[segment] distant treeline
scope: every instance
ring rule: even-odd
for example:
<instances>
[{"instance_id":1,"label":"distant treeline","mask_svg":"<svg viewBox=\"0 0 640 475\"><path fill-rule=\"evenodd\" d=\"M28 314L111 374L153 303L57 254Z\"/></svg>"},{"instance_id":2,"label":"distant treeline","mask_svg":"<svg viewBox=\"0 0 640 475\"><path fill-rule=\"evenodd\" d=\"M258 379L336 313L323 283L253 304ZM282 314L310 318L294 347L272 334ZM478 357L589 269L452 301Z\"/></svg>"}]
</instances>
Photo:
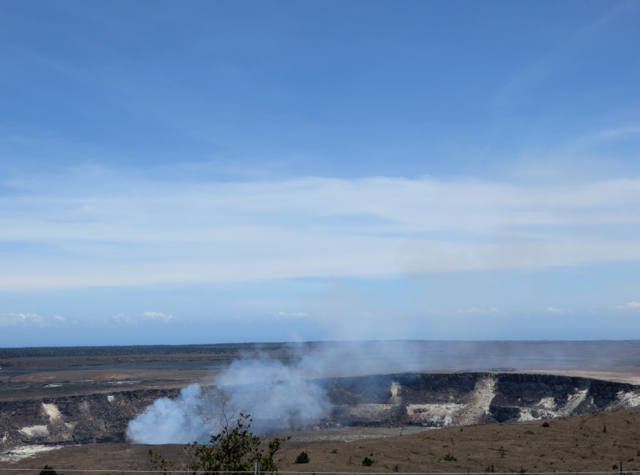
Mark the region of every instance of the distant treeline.
<instances>
[{"instance_id":1,"label":"distant treeline","mask_svg":"<svg viewBox=\"0 0 640 475\"><path fill-rule=\"evenodd\" d=\"M330 347L334 346L345 347L353 345L361 349L378 347L380 341L310 341L308 342L234 343L206 344L171 345L139 345L117 346L91 346L0 348L0 359L32 357L60 357L79 356L86 357L109 356L160 355L197 354L229 354L244 353L254 351L299 350L308 350L320 347ZM405 340L394 343L404 347L408 344L419 345L440 344L451 345L451 342L429 342L417 340Z\"/></svg>"},{"instance_id":2,"label":"distant treeline","mask_svg":"<svg viewBox=\"0 0 640 475\"><path fill-rule=\"evenodd\" d=\"M360 351L369 351L378 349L412 351L429 351L436 357L446 358L463 357L493 357L497 359L515 357L533 357L554 360L575 357L583 358L586 356L609 360L617 358L640 366L640 340L558 341L446 341L398 340L385 342L375 341L340 341L285 343L231 343L209 344L171 345L90 346L59 347L0 348L0 359L32 357L63 357L78 356L82 357L190 354L194 355L217 354L238 354L256 351L284 351L293 349L308 350L320 347L351 347Z\"/></svg>"},{"instance_id":3,"label":"distant treeline","mask_svg":"<svg viewBox=\"0 0 640 475\"><path fill-rule=\"evenodd\" d=\"M230 354L261 350L265 351L276 350L284 347L284 343L227 343L225 344L173 345L146 345L124 346L90 346L68 347L37 347L15 348L0 348L0 359L31 357L56 357L79 356L112 356L135 355L163 355L186 354Z\"/></svg>"},{"instance_id":4,"label":"distant treeline","mask_svg":"<svg viewBox=\"0 0 640 475\"><path fill-rule=\"evenodd\" d=\"M237 354L255 351L271 351L291 349L312 349L321 346L345 346L351 344L350 342L305 342L245 343L198 344L180 345L139 345L117 346L88 346L66 347L34 347L12 348L0 348L0 359L32 357L64 357L77 356L86 357L109 356L157 355L200 354ZM378 345L377 341L355 343L361 347Z\"/></svg>"}]
</instances>

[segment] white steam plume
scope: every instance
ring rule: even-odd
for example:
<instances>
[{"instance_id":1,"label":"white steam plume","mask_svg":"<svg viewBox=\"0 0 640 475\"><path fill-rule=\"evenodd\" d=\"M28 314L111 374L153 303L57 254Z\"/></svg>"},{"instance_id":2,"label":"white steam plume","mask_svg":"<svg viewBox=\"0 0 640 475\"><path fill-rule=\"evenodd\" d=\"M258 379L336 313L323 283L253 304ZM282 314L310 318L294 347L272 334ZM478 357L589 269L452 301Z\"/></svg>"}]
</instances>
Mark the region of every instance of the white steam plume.
<instances>
[{"instance_id":1,"label":"white steam plume","mask_svg":"<svg viewBox=\"0 0 640 475\"><path fill-rule=\"evenodd\" d=\"M168 443L208 442L210 434L219 432L226 419L230 419L241 412L251 414L253 421L253 430L257 433L306 427L315 423L330 413L331 407L324 389L313 381L307 381L308 375L305 365L299 364L288 366L277 360L268 358L254 360L245 359L234 361L229 368L216 378L212 388L204 388L195 384L181 390L179 397L174 400L167 398L159 398L142 414L130 422L127 431L128 438L135 443L157 444Z\"/></svg>"},{"instance_id":2,"label":"white steam plume","mask_svg":"<svg viewBox=\"0 0 640 475\"><path fill-rule=\"evenodd\" d=\"M239 359L235 361L213 381L214 387L208 388L196 384L183 389L177 399L159 398L143 413L130 422L127 431L128 439L135 443L159 444L168 443L208 442L210 433L218 433L224 420L232 418L240 412L251 414L253 421L252 427L258 434L277 430L298 429L312 426L330 414L332 406L324 388L318 380L323 378L362 374L415 370L424 365L406 346L385 342L342 344L325 343L302 354L298 352L295 363L286 365L279 360L267 357ZM290 352L296 353L295 348L290 348Z\"/></svg>"}]
</instances>

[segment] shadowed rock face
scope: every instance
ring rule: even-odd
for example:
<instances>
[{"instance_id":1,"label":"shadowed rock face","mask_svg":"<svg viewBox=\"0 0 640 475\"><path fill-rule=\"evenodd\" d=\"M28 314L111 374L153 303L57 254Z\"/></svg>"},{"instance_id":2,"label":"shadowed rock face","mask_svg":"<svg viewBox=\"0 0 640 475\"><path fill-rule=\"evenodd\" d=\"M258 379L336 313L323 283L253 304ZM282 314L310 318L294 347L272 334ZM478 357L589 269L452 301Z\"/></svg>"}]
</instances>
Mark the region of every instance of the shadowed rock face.
<instances>
[{"instance_id":1,"label":"shadowed rock face","mask_svg":"<svg viewBox=\"0 0 640 475\"><path fill-rule=\"evenodd\" d=\"M544 419L621 409L640 408L640 386L582 378L546 375L502 373L498 374L483 373L423 374L401 374L325 379L316 382L324 387L333 406L331 414L318 424L319 429L346 426L418 426L437 427ZM5 446L36 443L92 443L125 441L126 425L159 397L175 398L180 391L176 389L113 392L109 394L102 394L5 402L0 402L0 442Z\"/></svg>"},{"instance_id":2,"label":"shadowed rock face","mask_svg":"<svg viewBox=\"0 0 640 475\"><path fill-rule=\"evenodd\" d=\"M451 374L409 374L376 376L365 378L340 378L327 381L327 386L335 407L332 419L347 425L418 425L435 427L533 420L586 414L616 409L628 409L640 406L640 386L582 378L545 375L469 373Z\"/></svg>"},{"instance_id":3,"label":"shadowed rock face","mask_svg":"<svg viewBox=\"0 0 640 475\"><path fill-rule=\"evenodd\" d=\"M48 398L19 401L0 402L0 442L7 446L22 444L45 444L49 443L62 444L121 442L125 440L125 433L128 422L141 413L158 398L163 397L175 398L179 392L178 388L167 390L145 390L116 392L109 394L96 394L56 398Z\"/></svg>"}]
</instances>

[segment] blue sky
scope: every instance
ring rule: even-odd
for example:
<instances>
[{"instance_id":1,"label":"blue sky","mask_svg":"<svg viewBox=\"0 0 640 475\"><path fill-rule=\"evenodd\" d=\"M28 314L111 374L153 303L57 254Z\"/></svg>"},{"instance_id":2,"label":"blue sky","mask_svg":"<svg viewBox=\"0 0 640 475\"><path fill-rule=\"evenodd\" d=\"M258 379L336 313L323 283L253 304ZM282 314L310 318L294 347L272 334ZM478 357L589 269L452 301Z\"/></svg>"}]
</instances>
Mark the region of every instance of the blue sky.
<instances>
[{"instance_id":1,"label":"blue sky","mask_svg":"<svg viewBox=\"0 0 640 475\"><path fill-rule=\"evenodd\" d=\"M8 346L419 338L432 339L640 339L640 3L627 1L484 1L351 1L107 2L14 0L0 3L0 346Z\"/></svg>"}]
</instances>

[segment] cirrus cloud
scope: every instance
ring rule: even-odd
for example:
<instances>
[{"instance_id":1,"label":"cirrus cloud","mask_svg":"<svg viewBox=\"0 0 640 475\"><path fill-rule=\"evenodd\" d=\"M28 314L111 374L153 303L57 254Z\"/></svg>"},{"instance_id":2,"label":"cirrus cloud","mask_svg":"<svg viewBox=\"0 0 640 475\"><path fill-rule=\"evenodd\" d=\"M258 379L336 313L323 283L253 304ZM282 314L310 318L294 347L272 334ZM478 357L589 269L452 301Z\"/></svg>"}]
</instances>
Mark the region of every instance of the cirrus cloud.
<instances>
[{"instance_id":1,"label":"cirrus cloud","mask_svg":"<svg viewBox=\"0 0 640 475\"><path fill-rule=\"evenodd\" d=\"M0 244L29 243L2 257L4 276L0 276L0 290L126 286L164 283L235 282L307 277L357 277L472 270L523 269L573 265L590 262L640 259L640 179L620 179L561 185L525 185L477 180L439 180L428 177L413 179L378 177L355 179L308 178L274 181L199 183L134 179L112 172L97 173L80 168L52 180L39 179L4 181L6 191L0 198Z\"/></svg>"},{"instance_id":2,"label":"cirrus cloud","mask_svg":"<svg viewBox=\"0 0 640 475\"><path fill-rule=\"evenodd\" d=\"M623 305L618 305L614 307L617 309L640 309L640 302L633 301Z\"/></svg>"}]
</instances>

